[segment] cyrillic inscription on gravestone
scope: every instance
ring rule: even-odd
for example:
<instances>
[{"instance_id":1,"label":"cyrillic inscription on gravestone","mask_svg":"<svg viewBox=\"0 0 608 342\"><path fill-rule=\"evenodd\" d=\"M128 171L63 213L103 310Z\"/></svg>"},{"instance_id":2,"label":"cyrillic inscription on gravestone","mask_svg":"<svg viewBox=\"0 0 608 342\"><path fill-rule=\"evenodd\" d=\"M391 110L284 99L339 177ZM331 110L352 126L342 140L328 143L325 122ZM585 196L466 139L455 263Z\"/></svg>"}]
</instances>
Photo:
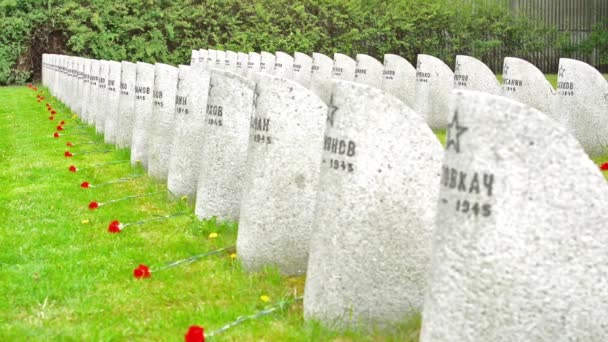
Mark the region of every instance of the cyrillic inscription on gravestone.
<instances>
[{"instance_id":1,"label":"cyrillic inscription on gravestone","mask_svg":"<svg viewBox=\"0 0 608 342\"><path fill-rule=\"evenodd\" d=\"M260 66L259 71L262 72L272 74L273 70L274 70L275 60L276 59L274 54L264 51L263 50L260 54L261 57L260 62Z\"/></svg>"},{"instance_id":2,"label":"cyrillic inscription on gravestone","mask_svg":"<svg viewBox=\"0 0 608 342\"><path fill-rule=\"evenodd\" d=\"M327 106L314 94L296 82L261 73L259 73L255 100L255 113L251 120L249 147L245 184L241 206L239 230L237 240L237 252L244 267L250 271L258 270L266 266L276 265L282 274L301 274L306 270L314 209L327 111Z\"/></svg>"},{"instance_id":3,"label":"cyrillic inscription on gravestone","mask_svg":"<svg viewBox=\"0 0 608 342\"><path fill-rule=\"evenodd\" d=\"M326 55L314 52L313 55L313 63L311 73L310 89L326 103L329 103L332 89L332 78L333 60Z\"/></svg>"},{"instance_id":4,"label":"cyrillic inscription on gravestone","mask_svg":"<svg viewBox=\"0 0 608 342\"><path fill-rule=\"evenodd\" d=\"M154 101L153 97L155 77L155 66L147 63L139 62L136 65L136 71L137 75L135 89L135 102L134 106L135 110L131 147L131 164L135 166L139 161L146 170L148 168L149 142L153 124L153 106Z\"/></svg>"},{"instance_id":5,"label":"cyrillic inscription on gravestone","mask_svg":"<svg viewBox=\"0 0 608 342\"><path fill-rule=\"evenodd\" d=\"M117 131L116 144L121 148L128 147L131 145L132 135L135 117L135 96L136 64L130 62L122 61L121 66L120 96L119 103L119 113L117 123Z\"/></svg>"},{"instance_id":6,"label":"cyrillic inscription on gravestone","mask_svg":"<svg viewBox=\"0 0 608 342\"><path fill-rule=\"evenodd\" d=\"M217 51L212 49L208 49L207 56L207 61L209 68L211 68L215 67L216 61Z\"/></svg>"},{"instance_id":7,"label":"cyrillic inscription on gravestone","mask_svg":"<svg viewBox=\"0 0 608 342\"><path fill-rule=\"evenodd\" d=\"M255 74L260 71L261 54L254 52L249 52L249 57L247 67L247 78L253 81L255 80Z\"/></svg>"},{"instance_id":8,"label":"cyrillic inscription on gravestone","mask_svg":"<svg viewBox=\"0 0 608 342\"><path fill-rule=\"evenodd\" d=\"M312 58L308 55L298 52L294 52L293 73L293 80L301 84L305 87L309 87L310 85L312 66Z\"/></svg>"},{"instance_id":9,"label":"cyrillic inscription on gravestone","mask_svg":"<svg viewBox=\"0 0 608 342\"><path fill-rule=\"evenodd\" d=\"M208 65L207 60L208 55L208 51L205 49L199 49L198 63L205 64L203 65Z\"/></svg>"},{"instance_id":10,"label":"cyrillic inscription on gravestone","mask_svg":"<svg viewBox=\"0 0 608 342\"><path fill-rule=\"evenodd\" d=\"M91 69L91 65L92 59L83 59L83 81L82 85L81 98L79 99L81 111L80 112L80 119L84 122L86 122L87 118L88 107L90 106L91 97L90 88ZM47 83L47 87L49 86Z\"/></svg>"},{"instance_id":11,"label":"cyrillic inscription on gravestone","mask_svg":"<svg viewBox=\"0 0 608 342\"><path fill-rule=\"evenodd\" d=\"M356 61L350 57L346 55L338 53L334 53L334 64L332 70L332 79L340 80L353 81L355 77Z\"/></svg>"},{"instance_id":12,"label":"cyrillic inscription on gravestone","mask_svg":"<svg viewBox=\"0 0 608 342\"><path fill-rule=\"evenodd\" d=\"M355 82L368 85L373 87L382 88L383 66L379 61L372 57L368 55L362 54L357 54L356 59Z\"/></svg>"},{"instance_id":13,"label":"cyrillic inscription on gravestone","mask_svg":"<svg viewBox=\"0 0 608 342\"><path fill-rule=\"evenodd\" d=\"M224 69L233 72L237 72L237 53L233 51L226 51Z\"/></svg>"},{"instance_id":14,"label":"cyrillic inscription on gravestone","mask_svg":"<svg viewBox=\"0 0 608 342\"><path fill-rule=\"evenodd\" d=\"M202 66L190 67L179 65L179 79L176 99L175 114L175 130L169 162L169 169L167 183L167 188L171 194L177 198L186 196L193 202L196 195L196 186L202 161L200 154L204 137L202 133L205 125L205 111L209 90L209 69Z\"/></svg>"},{"instance_id":15,"label":"cyrillic inscription on gravestone","mask_svg":"<svg viewBox=\"0 0 608 342\"><path fill-rule=\"evenodd\" d=\"M541 71L532 64L522 59L516 58L508 57L504 59L503 74L502 95L506 97L511 98L535 108L548 115L553 115L552 106L556 93L553 87Z\"/></svg>"},{"instance_id":16,"label":"cyrillic inscription on gravestone","mask_svg":"<svg viewBox=\"0 0 608 342\"><path fill-rule=\"evenodd\" d=\"M382 88L383 90L398 98L411 108L415 108L415 96L416 74L416 69L404 58L400 56L391 54L385 54L384 59L383 79Z\"/></svg>"},{"instance_id":17,"label":"cyrillic inscription on gravestone","mask_svg":"<svg viewBox=\"0 0 608 342\"><path fill-rule=\"evenodd\" d=\"M90 68L89 88L88 95L89 93L88 103L85 108L85 117L82 118L90 125L93 125L95 122L95 118L97 107L97 102L98 86L100 66L100 60L91 59Z\"/></svg>"},{"instance_id":18,"label":"cyrillic inscription on gravestone","mask_svg":"<svg viewBox=\"0 0 608 342\"><path fill-rule=\"evenodd\" d=\"M583 146L587 153L593 156L604 155L608 153L608 83L601 73L591 66L583 62L571 59L561 58L558 73L558 86L554 109L554 117L567 126Z\"/></svg>"},{"instance_id":19,"label":"cyrillic inscription on gravestone","mask_svg":"<svg viewBox=\"0 0 608 342\"><path fill-rule=\"evenodd\" d=\"M197 197L195 213L200 219L209 219L215 216L221 220L238 220L246 169L250 122L252 114L254 94L254 83L246 78L226 71L212 70L211 75L211 86L206 112L205 125L200 134L205 137L198 157L205 162L200 163L200 169L197 187Z\"/></svg>"},{"instance_id":20,"label":"cyrillic inscription on gravestone","mask_svg":"<svg viewBox=\"0 0 608 342\"><path fill-rule=\"evenodd\" d=\"M199 51L197 50L192 50L191 53L191 59L190 64L193 65L199 62Z\"/></svg>"},{"instance_id":21,"label":"cyrillic inscription on gravestone","mask_svg":"<svg viewBox=\"0 0 608 342\"><path fill-rule=\"evenodd\" d=\"M335 85L329 109L328 128L325 135L323 157L314 224L315 230L311 243L304 302L305 319L315 319L337 328L358 328L393 327L422 307L428 266L440 176L442 145L421 117L399 100L373 87L339 80Z\"/></svg>"},{"instance_id":22,"label":"cyrillic inscription on gravestone","mask_svg":"<svg viewBox=\"0 0 608 342\"><path fill-rule=\"evenodd\" d=\"M212 67L219 69L224 69L225 67L226 53L225 51L217 50L216 53L216 59L214 67L213 65Z\"/></svg>"},{"instance_id":23,"label":"cyrillic inscription on gravestone","mask_svg":"<svg viewBox=\"0 0 608 342\"><path fill-rule=\"evenodd\" d=\"M486 92L491 94L500 95L501 91L500 85L494 73L481 61L473 57L462 55L456 56L454 79L454 88Z\"/></svg>"},{"instance_id":24,"label":"cyrillic inscription on gravestone","mask_svg":"<svg viewBox=\"0 0 608 342\"><path fill-rule=\"evenodd\" d=\"M248 64L249 55L245 53L241 52L237 52L237 67L235 72L240 75L246 77L247 74Z\"/></svg>"},{"instance_id":25,"label":"cyrillic inscription on gravestone","mask_svg":"<svg viewBox=\"0 0 608 342\"><path fill-rule=\"evenodd\" d=\"M121 65L121 63L114 61L109 61L109 70L107 84L107 94L105 100L105 106L104 137L104 142L115 144L116 140L118 127L117 127L120 96Z\"/></svg>"},{"instance_id":26,"label":"cyrillic inscription on gravestone","mask_svg":"<svg viewBox=\"0 0 608 342\"><path fill-rule=\"evenodd\" d=\"M456 94L449 121L448 140L442 171L440 196L428 288L424 306L421 341L603 341L608 334L608 255L606 251L608 232L605 228L608 217L608 187L597 166L589 159L578 142L563 127L539 111L521 103L486 93L458 90Z\"/></svg>"},{"instance_id":27,"label":"cyrillic inscription on gravestone","mask_svg":"<svg viewBox=\"0 0 608 342\"><path fill-rule=\"evenodd\" d=\"M294 58L286 53L279 51L275 52L275 61L273 74L279 77L289 79L293 79L293 66Z\"/></svg>"},{"instance_id":28,"label":"cyrillic inscription on gravestone","mask_svg":"<svg viewBox=\"0 0 608 342\"><path fill-rule=\"evenodd\" d=\"M151 133L149 139L148 174L152 177L161 180L166 180L168 175L168 168L170 156L172 149L173 136L175 131L175 110L178 74L178 68L165 64L157 63L155 66L155 76L153 98L153 120Z\"/></svg>"},{"instance_id":29,"label":"cyrillic inscription on gravestone","mask_svg":"<svg viewBox=\"0 0 608 342\"><path fill-rule=\"evenodd\" d=\"M454 82L454 75L450 68L442 61L435 57L429 55L419 54L417 63L416 74L416 102L415 109L427 122L432 129L445 129L447 126L447 120L449 108L449 102Z\"/></svg>"},{"instance_id":30,"label":"cyrillic inscription on gravestone","mask_svg":"<svg viewBox=\"0 0 608 342\"><path fill-rule=\"evenodd\" d=\"M109 62L105 60L100 60L99 64L100 66L99 76L97 84L98 85L96 102L94 120L96 121L94 122L97 134L103 134L105 127L106 104L107 94L107 83L109 71Z\"/></svg>"}]
</instances>

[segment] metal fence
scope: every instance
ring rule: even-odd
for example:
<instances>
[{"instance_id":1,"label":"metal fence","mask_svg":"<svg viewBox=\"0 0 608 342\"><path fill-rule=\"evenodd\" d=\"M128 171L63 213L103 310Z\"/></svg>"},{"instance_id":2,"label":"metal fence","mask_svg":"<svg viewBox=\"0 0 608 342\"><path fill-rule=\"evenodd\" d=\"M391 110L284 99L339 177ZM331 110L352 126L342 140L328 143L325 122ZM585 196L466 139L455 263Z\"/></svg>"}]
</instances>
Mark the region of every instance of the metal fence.
<instances>
[{"instance_id":1,"label":"metal fence","mask_svg":"<svg viewBox=\"0 0 608 342\"><path fill-rule=\"evenodd\" d=\"M529 18L537 25L548 25L555 28L569 38L571 44L576 45L586 40L596 25L605 23L608 18L608 0L484 0L485 2L507 6L511 13ZM590 54L578 52L569 52L559 51L556 46L547 46L544 51L518 56L512 53L508 56L524 58L546 73L557 73L560 57L572 58L586 62L603 72L608 72L608 64L602 64L597 50ZM501 72L503 60L506 56L501 52L497 52L485 60L489 67L497 72ZM545 41L549 42L548 36ZM545 39L543 36L538 38Z\"/></svg>"}]
</instances>

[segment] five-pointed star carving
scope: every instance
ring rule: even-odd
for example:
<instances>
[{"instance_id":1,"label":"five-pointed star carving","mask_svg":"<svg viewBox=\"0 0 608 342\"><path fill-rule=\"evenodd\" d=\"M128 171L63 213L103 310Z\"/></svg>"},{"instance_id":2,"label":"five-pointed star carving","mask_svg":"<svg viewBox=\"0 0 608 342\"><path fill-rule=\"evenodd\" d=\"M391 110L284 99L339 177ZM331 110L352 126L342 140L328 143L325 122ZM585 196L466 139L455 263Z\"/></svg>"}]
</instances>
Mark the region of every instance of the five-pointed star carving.
<instances>
[{"instance_id":1,"label":"five-pointed star carving","mask_svg":"<svg viewBox=\"0 0 608 342\"><path fill-rule=\"evenodd\" d=\"M417 67L415 67L419 70L421 67L422 63L419 59L417 62Z\"/></svg>"},{"instance_id":2,"label":"five-pointed star carving","mask_svg":"<svg viewBox=\"0 0 608 342\"><path fill-rule=\"evenodd\" d=\"M506 75L508 74L509 66L509 65L505 63L503 66L503 74Z\"/></svg>"},{"instance_id":3,"label":"five-pointed star carving","mask_svg":"<svg viewBox=\"0 0 608 342\"><path fill-rule=\"evenodd\" d=\"M452 122L449 123L447 127L448 128L447 135L447 145L446 149L449 150L449 148L453 146L456 153L460 153L460 136L468 130L468 127L463 126L459 125L458 118L458 111L456 110L452 119Z\"/></svg>"},{"instance_id":4,"label":"five-pointed star carving","mask_svg":"<svg viewBox=\"0 0 608 342\"><path fill-rule=\"evenodd\" d=\"M561 66L559 67L558 76L560 77L564 77L564 74L566 70L563 66Z\"/></svg>"},{"instance_id":5,"label":"five-pointed star carving","mask_svg":"<svg viewBox=\"0 0 608 342\"><path fill-rule=\"evenodd\" d=\"M254 90L253 99L253 103L252 103L254 108L257 108L257 102L259 94L258 90L258 86L256 85Z\"/></svg>"},{"instance_id":6,"label":"five-pointed star carving","mask_svg":"<svg viewBox=\"0 0 608 342\"><path fill-rule=\"evenodd\" d=\"M455 69L456 72L458 72L461 66L462 65L458 62L456 62Z\"/></svg>"},{"instance_id":7,"label":"five-pointed star carving","mask_svg":"<svg viewBox=\"0 0 608 342\"><path fill-rule=\"evenodd\" d=\"M332 95L330 99L328 109L327 121L333 128L334 123L335 113L338 109L339 108L334 105L333 94Z\"/></svg>"}]
</instances>

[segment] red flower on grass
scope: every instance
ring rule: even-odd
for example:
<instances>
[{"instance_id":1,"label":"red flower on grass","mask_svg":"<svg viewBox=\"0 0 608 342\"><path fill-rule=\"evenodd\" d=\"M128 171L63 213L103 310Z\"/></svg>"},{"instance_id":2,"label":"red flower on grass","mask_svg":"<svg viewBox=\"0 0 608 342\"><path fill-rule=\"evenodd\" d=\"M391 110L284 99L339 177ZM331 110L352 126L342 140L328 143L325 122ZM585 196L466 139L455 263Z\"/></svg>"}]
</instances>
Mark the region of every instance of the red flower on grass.
<instances>
[{"instance_id":1,"label":"red flower on grass","mask_svg":"<svg viewBox=\"0 0 608 342\"><path fill-rule=\"evenodd\" d=\"M136 268L134 269L133 274L136 279L149 278L151 275L151 271L150 273L149 267L143 264L141 264Z\"/></svg>"},{"instance_id":2,"label":"red flower on grass","mask_svg":"<svg viewBox=\"0 0 608 342\"><path fill-rule=\"evenodd\" d=\"M90 183L85 181L86 182L81 183L81 188L90 188Z\"/></svg>"},{"instance_id":3,"label":"red flower on grass","mask_svg":"<svg viewBox=\"0 0 608 342\"><path fill-rule=\"evenodd\" d=\"M95 201L93 201L89 203L88 207L90 210L94 210L98 208L99 208L99 203Z\"/></svg>"},{"instance_id":4,"label":"red flower on grass","mask_svg":"<svg viewBox=\"0 0 608 342\"><path fill-rule=\"evenodd\" d=\"M57 113L55 110L51 110L51 114L54 115Z\"/></svg>"},{"instance_id":5,"label":"red flower on grass","mask_svg":"<svg viewBox=\"0 0 608 342\"><path fill-rule=\"evenodd\" d=\"M608 171L608 162L601 164L599 167L601 171Z\"/></svg>"},{"instance_id":6,"label":"red flower on grass","mask_svg":"<svg viewBox=\"0 0 608 342\"><path fill-rule=\"evenodd\" d=\"M54 138L59 138L60 136L61 135L57 132L56 132L53 134Z\"/></svg>"},{"instance_id":7,"label":"red flower on grass","mask_svg":"<svg viewBox=\"0 0 608 342\"><path fill-rule=\"evenodd\" d=\"M49 119L50 120L54 120L54 116L50 116Z\"/></svg>"},{"instance_id":8,"label":"red flower on grass","mask_svg":"<svg viewBox=\"0 0 608 342\"><path fill-rule=\"evenodd\" d=\"M121 229L122 231L122 226L118 220L115 220L111 222L108 227L108 232L113 233L120 233Z\"/></svg>"},{"instance_id":9,"label":"red flower on grass","mask_svg":"<svg viewBox=\"0 0 608 342\"><path fill-rule=\"evenodd\" d=\"M32 86L32 83L28 83L27 87L30 88L32 88L33 84Z\"/></svg>"},{"instance_id":10,"label":"red flower on grass","mask_svg":"<svg viewBox=\"0 0 608 342\"><path fill-rule=\"evenodd\" d=\"M74 155L68 151L65 151L64 156L67 158L71 157Z\"/></svg>"},{"instance_id":11,"label":"red flower on grass","mask_svg":"<svg viewBox=\"0 0 608 342\"><path fill-rule=\"evenodd\" d=\"M205 340L204 332L204 328L200 326L196 325L193 325L189 327L188 331L185 335L185 342L204 342Z\"/></svg>"},{"instance_id":12,"label":"red flower on grass","mask_svg":"<svg viewBox=\"0 0 608 342\"><path fill-rule=\"evenodd\" d=\"M72 165L69 167L69 171L72 172L77 172L77 170L78 170L76 166Z\"/></svg>"},{"instance_id":13,"label":"red flower on grass","mask_svg":"<svg viewBox=\"0 0 608 342\"><path fill-rule=\"evenodd\" d=\"M63 131L63 127L60 125L56 127L57 131Z\"/></svg>"},{"instance_id":14,"label":"red flower on grass","mask_svg":"<svg viewBox=\"0 0 608 342\"><path fill-rule=\"evenodd\" d=\"M73 143L69 142L68 143L67 141L66 146L71 147L73 147Z\"/></svg>"},{"instance_id":15,"label":"red flower on grass","mask_svg":"<svg viewBox=\"0 0 608 342\"><path fill-rule=\"evenodd\" d=\"M60 124L61 125L65 125L65 121L61 121Z\"/></svg>"},{"instance_id":16,"label":"red flower on grass","mask_svg":"<svg viewBox=\"0 0 608 342\"><path fill-rule=\"evenodd\" d=\"M39 100L38 98L37 102L41 102L40 98Z\"/></svg>"}]
</instances>

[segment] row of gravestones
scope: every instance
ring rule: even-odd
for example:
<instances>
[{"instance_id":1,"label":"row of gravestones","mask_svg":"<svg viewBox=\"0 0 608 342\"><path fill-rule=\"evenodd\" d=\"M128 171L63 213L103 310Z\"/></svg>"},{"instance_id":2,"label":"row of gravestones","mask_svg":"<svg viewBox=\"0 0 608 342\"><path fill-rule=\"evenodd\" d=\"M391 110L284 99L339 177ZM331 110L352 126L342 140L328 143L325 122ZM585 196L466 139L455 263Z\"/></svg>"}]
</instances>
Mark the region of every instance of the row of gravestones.
<instances>
[{"instance_id":1,"label":"row of gravestones","mask_svg":"<svg viewBox=\"0 0 608 342\"><path fill-rule=\"evenodd\" d=\"M329 67L312 59L309 87L282 75L269 74L286 58L275 55L274 67L244 75L240 69L217 68L210 62L176 68L165 64L117 63L54 55L43 55L43 82L86 121L96 126L109 142L131 147L132 159L139 160L153 177L167 181L170 192L195 198L198 217L240 220L236 247L244 267L253 271L272 264L286 274L307 273L304 304L305 317L337 327L392 327L414 312L423 310L422 341L576 340L598 341L608 334L608 232L603 228L608 218L608 188L601 174L569 131L540 111L501 96L465 90L454 90L446 120L448 135L445 153L423 116L378 87L342 80L331 81L331 75L346 74L339 54ZM330 69L329 77L315 85L315 70ZM420 58L418 79L430 79L422 69L426 59ZM357 75L371 76L360 62ZM474 83L470 73L465 83Z\"/></svg>"}]
</instances>

